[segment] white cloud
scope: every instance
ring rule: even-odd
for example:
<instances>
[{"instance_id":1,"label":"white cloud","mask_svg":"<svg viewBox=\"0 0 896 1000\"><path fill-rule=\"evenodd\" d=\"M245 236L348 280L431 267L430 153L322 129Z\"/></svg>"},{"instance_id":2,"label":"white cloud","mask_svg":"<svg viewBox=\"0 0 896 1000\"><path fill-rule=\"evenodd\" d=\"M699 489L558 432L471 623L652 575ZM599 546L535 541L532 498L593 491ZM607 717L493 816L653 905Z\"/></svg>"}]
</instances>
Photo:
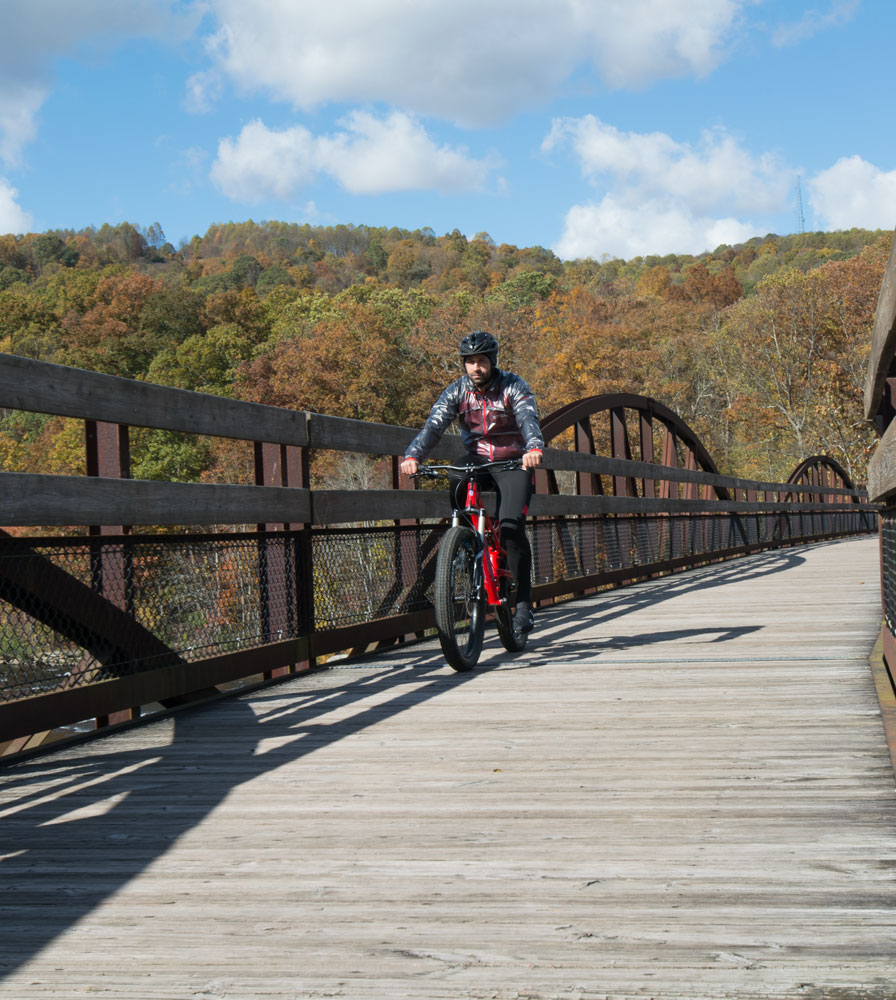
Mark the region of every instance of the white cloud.
<instances>
[{"instance_id":1,"label":"white cloud","mask_svg":"<svg viewBox=\"0 0 896 1000\"><path fill-rule=\"evenodd\" d=\"M741 147L731 135L720 128L704 132L698 146L678 142L664 133L641 134L620 131L590 115L583 118L557 120L541 146L546 152L568 144L579 161L583 175L596 182L607 175L633 193L648 196L659 193L681 199L701 211L723 203L738 211L768 211L780 208L788 186L780 164L771 156L756 157Z\"/></svg>"},{"instance_id":2,"label":"white cloud","mask_svg":"<svg viewBox=\"0 0 896 1000\"><path fill-rule=\"evenodd\" d=\"M0 233L8 233L19 234L33 231L33 220L31 215L20 207L16 200L19 192L9 184L4 178L0 178Z\"/></svg>"},{"instance_id":3,"label":"white cloud","mask_svg":"<svg viewBox=\"0 0 896 1000\"><path fill-rule=\"evenodd\" d=\"M815 214L818 225L827 229L847 229L855 227L874 229L890 229L896 226L896 171L882 171L858 155L839 159L832 167L815 175L808 183L810 204Z\"/></svg>"},{"instance_id":4,"label":"white cloud","mask_svg":"<svg viewBox=\"0 0 896 1000\"><path fill-rule=\"evenodd\" d=\"M775 46L782 47L795 45L825 30L838 27L848 22L858 10L860 0L833 0L829 11L824 13L811 9L805 11L800 21L779 26L772 34L772 41Z\"/></svg>"},{"instance_id":5,"label":"white cloud","mask_svg":"<svg viewBox=\"0 0 896 1000\"><path fill-rule=\"evenodd\" d=\"M440 0L377 0L348 0L327 4L311 0L208 0L218 20L218 30L206 41L212 65L245 93L263 92L305 110L330 102L380 101L418 114L436 116L464 125L493 123L555 96L577 69L590 64L612 87L641 87L662 78L707 74L718 65L734 29L738 12L750 0L555 0L547 5L540 0L455 0L450 4ZM191 78L192 100L201 106L214 96L203 92L205 77Z\"/></svg>"},{"instance_id":6,"label":"white cloud","mask_svg":"<svg viewBox=\"0 0 896 1000\"><path fill-rule=\"evenodd\" d=\"M607 82L616 87L642 87L656 80L691 75L704 76L717 67L724 57L724 46L732 33L738 12L745 5L744 0L608 0L602 3L570 4L576 8L588 55ZM551 5L542 5L545 18L553 16Z\"/></svg>"},{"instance_id":7,"label":"white cloud","mask_svg":"<svg viewBox=\"0 0 896 1000\"><path fill-rule=\"evenodd\" d=\"M541 147L546 153L569 147L580 165L581 171L604 194L596 200L571 208L566 217L565 232L555 248L562 257L598 256L606 252L624 257L646 253L685 252L699 253L725 243L738 242L756 234L757 224L739 217L778 211L788 203L789 173L771 155L756 157L740 146L732 136L720 129L705 132L697 146L679 142L664 133L624 133L592 116L556 121Z\"/></svg>"},{"instance_id":8,"label":"white cloud","mask_svg":"<svg viewBox=\"0 0 896 1000\"><path fill-rule=\"evenodd\" d=\"M492 161L471 159L465 150L436 145L417 120L401 112L394 112L381 120L368 113L356 111L341 122L348 130L334 137L319 139L322 167L337 179L351 193L374 194L393 191L432 190L447 193L482 190Z\"/></svg>"},{"instance_id":9,"label":"white cloud","mask_svg":"<svg viewBox=\"0 0 896 1000\"><path fill-rule=\"evenodd\" d=\"M625 204L613 195L607 195L598 203L575 205L567 213L563 235L553 249L563 259L598 258L605 254L626 259L646 254L687 253L698 254L724 244L737 244L757 234L755 228L734 218L716 218L697 215L686 204L660 199L643 202L635 205Z\"/></svg>"},{"instance_id":10,"label":"white cloud","mask_svg":"<svg viewBox=\"0 0 896 1000\"><path fill-rule=\"evenodd\" d=\"M288 198L296 189L309 184L316 174L316 153L314 136L302 126L296 126L280 131L272 130L257 120L246 125L236 140L226 138L220 141L217 158L211 169L212 180L227 196L237 201L252 203L268 198Z\"/></svg>"},{"instance_id":11,"label":"white cloud","mask_svg":"<svg viewBox=\"0 0 896 1000\"><path fill-rule=\"evenodd\" d=\"M196 72L187 79L184 105L188 111L197 115L211 111L214 104L221 95L222 91L222 82L219 73L213 70Z\"/></svg>"},{"instance_id":12,"label":"white cloud","mask_svg":"<svg viewBox=\"0 0 896 1000\"><path fill-rule=\"evenodd\" d=\"M5 87L0 87L0 157L8 166L15 167L22 163L22 149L36 137L36 115L45 100L47 92L44 88L36 85L16 85L11 83Z\"/></svg>"},{"instance_id":13,"label":"white cloud","mask_svg":"<svg viewBox=\"0 0 896 1000\"><path fill-rule=\"evenodd\" d=\"M493 162L471 158L465 151L437 145L415 118L396 111L382 119L358 110L341 121L342 131L318 138L301 125L274 131L257 119L244 127L236 139L226 138L219 143L218 156L211 169L212 180L230 199L252 203L268 198L285 199L312 183L320 173L329 175L352 194L369 194L413 190L434 190L447 193L482 189Z\"/></svg>"},{"instance_id":14,"label":"white cloud","mask_svg":"<svg viewBox=\"0 0 896 1000\"><path fill-rule=\"evenodd\" d=\"M36 135L36 115L50 91L53 78L53 61L60 56L92 57L124 38L135 37L178 38L195 29L201 9L179 6L175 0L86 0L39 0L4 0L0 44L0 156L8 165L19 165L24 148Z\"/></svg>"}]
</instances>

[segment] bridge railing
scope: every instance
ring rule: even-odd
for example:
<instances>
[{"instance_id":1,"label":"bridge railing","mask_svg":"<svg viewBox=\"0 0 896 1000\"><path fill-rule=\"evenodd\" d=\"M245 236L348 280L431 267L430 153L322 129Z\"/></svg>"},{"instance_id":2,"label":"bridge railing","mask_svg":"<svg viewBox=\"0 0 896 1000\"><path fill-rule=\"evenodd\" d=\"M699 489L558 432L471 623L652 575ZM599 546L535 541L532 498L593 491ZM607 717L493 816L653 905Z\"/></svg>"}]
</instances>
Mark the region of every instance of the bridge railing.
<instances>
[{"instance_id":1,"label":"bridge railing","mask_svg":"<svg viewBox=\"0 0 896 1000\"><path fill-rule=\"evenodd\" d=\"M882 436L868 466L868 495L881 507L879 524L881 557L882 621L879 656L873 658L879 698L893 761L896 767L896 419L896 287L896 232L894 232L889 258L882 283L874 319L864 398L866 418L874 424Z\"/></svg>"},{"instance_id":2,"label":"bridge railing","mask_svg":"<svg viewBox=\"0 0 896 1000\"><path fill-rule=\"evenodd\" d=\"M275 679L341 654L424 636L434 627L430 596L435 558L448 509L445 493L405 488L397 464L415 430L260 406L0 354L0 407L78 418L85 426L85 477L4 472L0 477L0 522L16 533L0 533L0 752L17 753L78 724L104 727L217 693L246 678ZM535 601L548 602L678 569L770 548L876 530L876 513L862 492L827 483L775 483L738 479L703 471L549 448L544 456L547 469L620 482L651 483L644 495L538 495L531 504ZM254 459L255 485L140 481L130 479L129 435L131 427L149 427L249 441ZM310 489L310 461L319 449L390 458L393 489L371 490ZM459 439L445 438L433 457L456 458ZM52 536L53 527L78 530Z\"/></svg>"}]
</instances>

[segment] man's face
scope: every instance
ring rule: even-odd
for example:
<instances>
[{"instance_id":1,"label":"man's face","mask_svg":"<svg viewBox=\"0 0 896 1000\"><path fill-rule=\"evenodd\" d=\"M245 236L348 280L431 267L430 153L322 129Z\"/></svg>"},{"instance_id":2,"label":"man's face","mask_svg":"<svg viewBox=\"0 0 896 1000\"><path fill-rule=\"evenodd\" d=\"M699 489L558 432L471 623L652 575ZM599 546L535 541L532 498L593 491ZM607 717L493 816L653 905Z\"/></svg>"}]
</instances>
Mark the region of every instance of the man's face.
<instances>
[{"instance_id":1,"label":"man's face","mask_svg":"<svg viewBox=\"0 0 896 1000\"><path fill-rule=\"evenodd\" d=\"M492 364L490 358L484 354L477 354L464 357L464 363L466 372L473 382L476 389L482 389L488 386L492 377Z\"/></svg>"}]
</instances>

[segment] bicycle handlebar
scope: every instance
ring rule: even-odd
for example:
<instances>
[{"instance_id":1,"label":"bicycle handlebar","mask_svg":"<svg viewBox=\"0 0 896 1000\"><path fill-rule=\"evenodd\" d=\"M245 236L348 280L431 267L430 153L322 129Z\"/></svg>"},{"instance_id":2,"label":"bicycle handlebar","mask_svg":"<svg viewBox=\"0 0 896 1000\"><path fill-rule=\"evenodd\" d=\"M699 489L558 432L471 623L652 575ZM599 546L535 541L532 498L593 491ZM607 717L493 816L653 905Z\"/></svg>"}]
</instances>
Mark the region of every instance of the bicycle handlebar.
<instances>
[{"instance_id":1,"label":"bicycle handlebar","mask_svg":"<svg viewBox=\"0 0 896 1000\"><path fill-rule=\"evenodd\" d=\"M443 473L456 472L468 476L474 476L480 473L488 473L492 471L508 471L512 469L519 469L523 467L521 459L507 459L484 463L477 465L468 464L463 466L451 465L432 465L420 466L416 473L411 474L411 478L434 478Z\"/></svg>"}]
</instances>

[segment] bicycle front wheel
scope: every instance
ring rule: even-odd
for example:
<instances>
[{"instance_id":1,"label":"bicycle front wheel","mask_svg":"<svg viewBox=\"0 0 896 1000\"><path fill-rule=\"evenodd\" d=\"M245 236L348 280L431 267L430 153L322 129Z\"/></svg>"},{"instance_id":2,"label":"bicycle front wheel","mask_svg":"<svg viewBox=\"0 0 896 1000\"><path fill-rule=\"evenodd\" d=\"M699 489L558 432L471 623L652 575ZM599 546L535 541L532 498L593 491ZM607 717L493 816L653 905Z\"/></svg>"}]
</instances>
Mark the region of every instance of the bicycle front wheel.
<instances>
[{"instance_id":1,"label":"bicycle front wheel","mask_svg":"<svg viewBox=\"0 0 896 1000\"><path fill-rule=\"evenodd\" d=\"M441 647L448 663L457 671L470 671L478 660L482 649L485 620L484 595L476 577L478 537L472 529L462 526L454 526L448 530L441 543L437 560L434 593L435 618Z\"/></svg>"}]
</instances>

